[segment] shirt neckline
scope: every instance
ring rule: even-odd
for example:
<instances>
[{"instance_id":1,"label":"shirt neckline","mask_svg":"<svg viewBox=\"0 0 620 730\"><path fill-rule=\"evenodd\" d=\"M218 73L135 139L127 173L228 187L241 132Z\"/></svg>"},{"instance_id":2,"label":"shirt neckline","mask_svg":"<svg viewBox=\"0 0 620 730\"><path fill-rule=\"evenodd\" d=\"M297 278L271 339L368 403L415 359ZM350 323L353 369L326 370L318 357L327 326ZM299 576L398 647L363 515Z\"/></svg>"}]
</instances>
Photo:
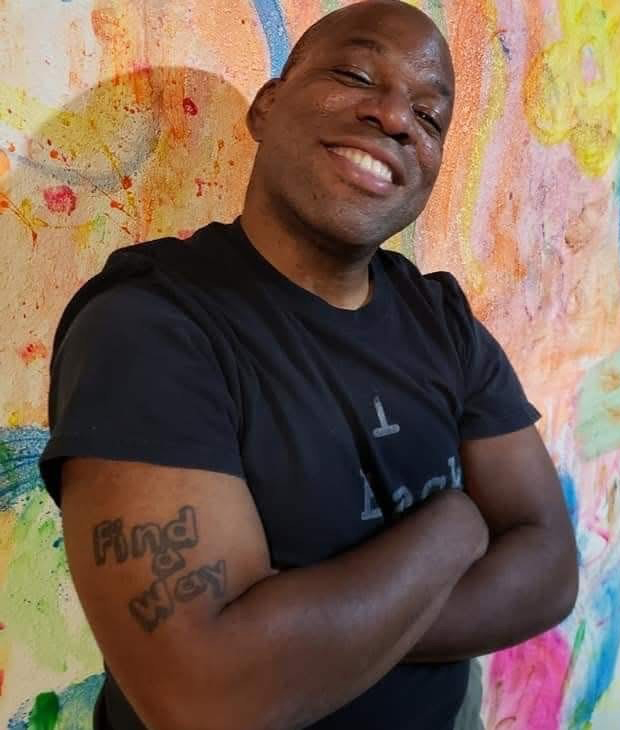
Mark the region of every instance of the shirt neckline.
<instances>
[{"instance_id":1,"label":"shirt neckline","mask_svg":"<svg viewBox=\"0 0 620 730\"><path fill-rule=\"evenodd\" d=\"M258 276L256 283L267 282L275 287L284 299L291 310L313 319L328 320L336 324L364 328L381 320L386 313L388 279L379 256L375 253L369 263L369 274L373 287L370 299L358 309L352 310L335 307L318 296L295 283L275 268L253 245L241 225L241 218L239 215L226 229L234 244L236 252L243 257Z\"/></svg>"}]
</instances>

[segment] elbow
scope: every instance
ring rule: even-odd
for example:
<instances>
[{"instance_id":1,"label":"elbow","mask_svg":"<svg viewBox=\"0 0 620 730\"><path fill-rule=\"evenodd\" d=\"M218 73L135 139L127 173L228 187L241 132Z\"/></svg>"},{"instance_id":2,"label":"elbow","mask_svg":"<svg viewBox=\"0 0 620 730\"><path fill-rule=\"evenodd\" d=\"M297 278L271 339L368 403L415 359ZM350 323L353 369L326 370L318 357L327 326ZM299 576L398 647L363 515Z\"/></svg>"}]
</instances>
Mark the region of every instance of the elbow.
<instances>
[{"instance_id":1,"label":"elbow","mask_svg":"<svg viewBox=\"0 0 620 730\"><path fill-rule=\"evenodd\" d=\"M556 562L552 574L557 577L552 583L553 599L550 603L554 608L555 617L554 626L565 620L572 612L575 606L577 600L579 588L579 571L576 550L567 550Z\"/></svg>"}]
</instances>

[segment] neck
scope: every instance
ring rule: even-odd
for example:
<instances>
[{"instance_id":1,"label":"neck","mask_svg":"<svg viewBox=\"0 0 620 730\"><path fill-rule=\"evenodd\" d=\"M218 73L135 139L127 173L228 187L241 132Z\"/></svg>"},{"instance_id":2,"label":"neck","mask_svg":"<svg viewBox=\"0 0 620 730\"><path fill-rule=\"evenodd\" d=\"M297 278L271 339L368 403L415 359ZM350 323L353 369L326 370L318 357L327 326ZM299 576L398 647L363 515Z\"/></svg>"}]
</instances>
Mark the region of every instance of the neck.
<instances>
[{"instance_id":1,"label":"neck","mask_svg":"<svg viewBox=\"0 0 620 730\"><path fill-rule=\"evenodd\" d=\"M242 226L251 243L272 266L294 283L318 296L331 305L343 309L355 310L364 305L371 297L368 264L377 247L360 249L345 243L330 239L305 225L292 214L288 220L252 193L250 186L241 218Z\"/></svg>"}]
</instances>

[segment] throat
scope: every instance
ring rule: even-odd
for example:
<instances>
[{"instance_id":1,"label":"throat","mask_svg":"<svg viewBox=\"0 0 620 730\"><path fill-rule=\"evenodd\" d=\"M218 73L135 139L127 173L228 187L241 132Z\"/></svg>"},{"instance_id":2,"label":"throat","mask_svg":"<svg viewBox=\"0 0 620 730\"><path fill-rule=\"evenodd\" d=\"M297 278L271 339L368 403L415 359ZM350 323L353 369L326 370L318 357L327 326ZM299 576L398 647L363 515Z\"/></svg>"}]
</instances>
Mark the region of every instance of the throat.
<instances>
[{"instance_id":1,"label":"throat","mask_svg":"<svg viewBox=\"0 0 620 730\"><path fill-rule=\"evenodd\" d=\"M254 221L243 214L241 218L241 225L251 244L270 265L296 285L310 292L335 308L354 311L368 304L372 300L374 284L371 272L370 262L375 250L366 250L352 261L332 250L334 246L322 241L309 240L263 224L256 226Z\"/></svg>"}]
</instances>

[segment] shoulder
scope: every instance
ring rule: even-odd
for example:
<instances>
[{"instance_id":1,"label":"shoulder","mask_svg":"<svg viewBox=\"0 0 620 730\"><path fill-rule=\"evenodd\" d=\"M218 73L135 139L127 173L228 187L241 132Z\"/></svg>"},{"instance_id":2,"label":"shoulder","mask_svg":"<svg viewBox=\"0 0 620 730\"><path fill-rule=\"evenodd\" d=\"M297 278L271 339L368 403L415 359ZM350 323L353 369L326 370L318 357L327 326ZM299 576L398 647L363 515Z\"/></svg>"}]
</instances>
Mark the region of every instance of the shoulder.
<instances>
[{"instance_id":1,"label":"shoulder","mask_svg":"<svg viewBox=\"0 0 620 730\"><path fill-rule=\"evenodd\" d=\"M468 300L456 277L448 271L438 271L422 274L416 265L400 253L379 249L381 263L392 282L399 285L402 293L406 293L408 289L412 295L422 296L435 310L442 311L452 317L456 315L468 318L472 316Z\"/></svg>"}]
</instances>

